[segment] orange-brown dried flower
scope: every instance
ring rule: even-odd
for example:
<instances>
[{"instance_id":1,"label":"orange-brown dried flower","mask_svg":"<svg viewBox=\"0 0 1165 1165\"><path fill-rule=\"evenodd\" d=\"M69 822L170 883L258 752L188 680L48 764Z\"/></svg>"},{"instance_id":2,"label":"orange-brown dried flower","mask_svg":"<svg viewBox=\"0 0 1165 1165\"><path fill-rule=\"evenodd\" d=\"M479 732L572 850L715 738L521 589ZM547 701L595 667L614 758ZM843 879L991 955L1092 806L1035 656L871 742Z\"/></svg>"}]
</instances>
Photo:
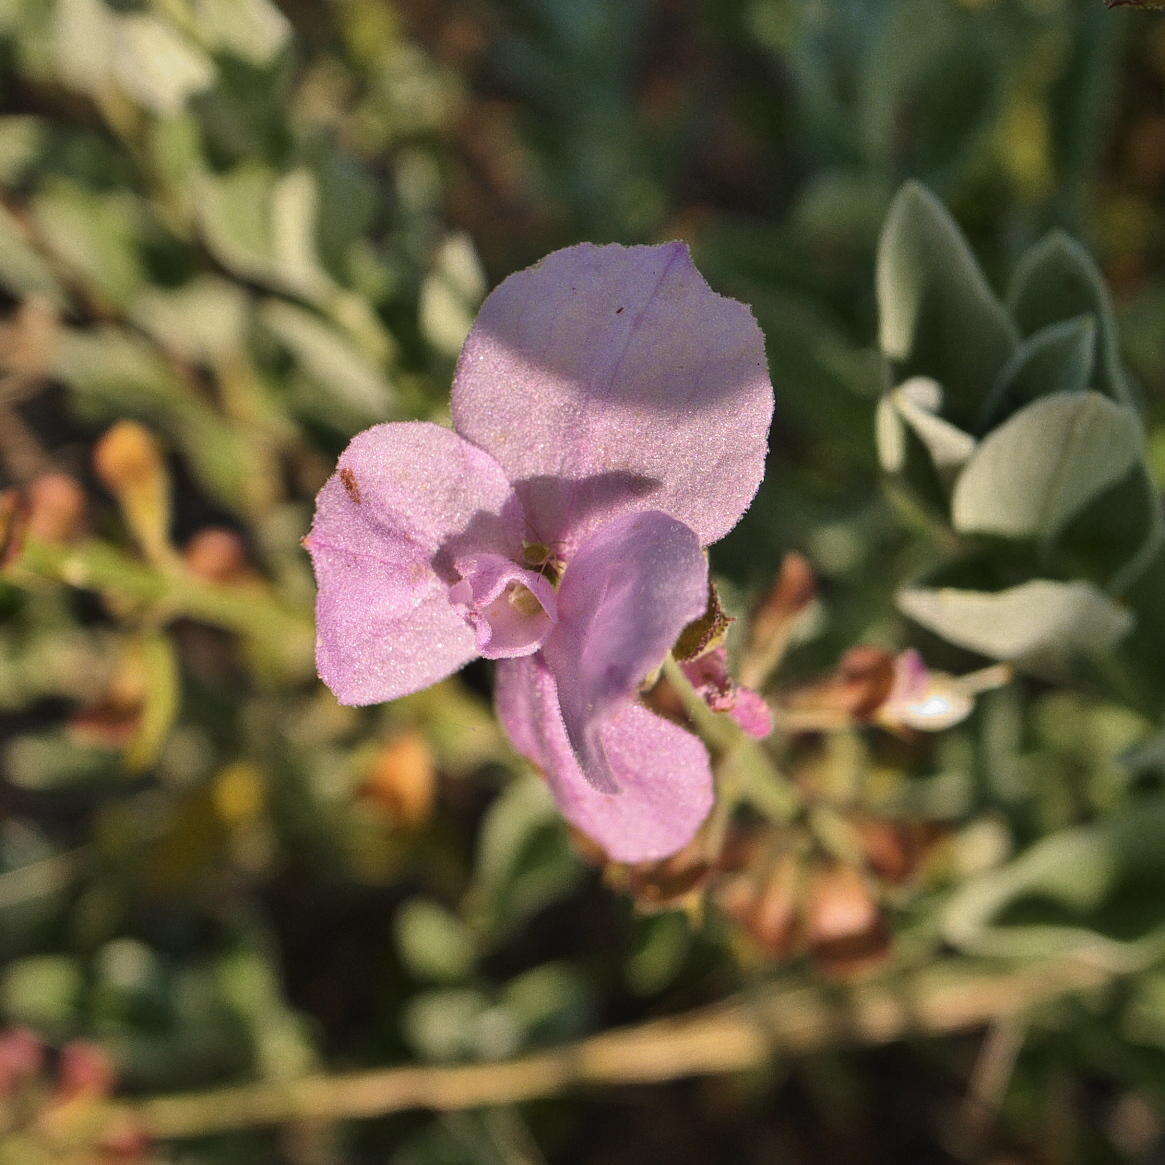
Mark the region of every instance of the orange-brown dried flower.
<instances>
[{"instance_id":1,"label":"orange-brown dried flower","mask_svg":"<svg viewBox=\"0 0 1165 1165\"><path fill-rule=\"evenodd\" d=\"M87 502L84 490L74 478L62 473L52 472L37 477L28 487L29 522L28 531L31 536L53 543L66 543L75 539L84 527Z\"/></svg>"},{"instance_id":2,"label":"orange-brown dried flower","mask_svg":"<svg viewBox=\"0 0 1165 1165\"><path fill-rule=\"evenodd\" d=\"M436 764L431 748L421 733L411 730L396 735L378 750L361 788L364 797L388 811L396 822L408 828L418 828L427 822L433 811L436 794Z\"/></svg>"},{"instance_id":3,"label":"orange-brown dried flower","mask_svg":"<svg viewBox=\"0 0 1165 1165\"><path fill-rule=\"evenodd\" d=\"M864 876L855 867L837 862L826 862L817 866L810 872L806 889L804 913L805 935L809 952L824 973L837 977L852 977L870 971L885 961L889 954L891 937L885 916Z\"/></svg>"},{"instance_id":4,"label":"orange-brown dried flower","mask_svg":"<svg viewBox=\"0 0 1165 1165\"><path fill-rule=\"evenodd\" d=\"M115 493L139 487L144 483L156 479L164 473L164 464L161 451L153 435L142 425L134 421L122 420L111 427L96 444L93 455L95 469L104 484Z\"/></svg>"},{"instance_id":5,"label":"orange-brown dried flower","mask_svg":"<svg viewBox=\"0 0 1165 1165\"><path fill-rule=\"evenodd\" d=\"M186 545L183 551L183 559L190 573L205 580L218 583L228 583L241 581L251 576L244 543L239 534L232 530L220 527L207 527L197 532Z\"/></svg>"}]
</instances>

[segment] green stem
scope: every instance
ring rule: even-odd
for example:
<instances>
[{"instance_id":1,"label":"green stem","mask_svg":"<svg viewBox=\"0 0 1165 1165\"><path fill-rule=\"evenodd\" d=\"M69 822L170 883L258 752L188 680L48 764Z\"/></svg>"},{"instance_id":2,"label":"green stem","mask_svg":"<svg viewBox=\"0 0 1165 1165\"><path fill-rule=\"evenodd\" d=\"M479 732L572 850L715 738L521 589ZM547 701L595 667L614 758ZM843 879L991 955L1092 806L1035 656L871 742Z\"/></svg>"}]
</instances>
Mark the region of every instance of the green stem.
<instances>
[{"instance_id":1,"label":"green stem","mask_svg":"<svg viewBox=\"0 0 1165 1165\"><path fill-rule=\"evenodd\" d=\"M91 540L75 545L60 545L30 539L12 574L18 582L21 575L101 593L115 607L134 606L158 626L177 618L187 618L231 631L251 643L282 671L298 674L309 674L313 633L311 615L283 603L268 586L260 582L218 584L193 576L179 566L167 571L130 556L105 541Z\"/></svg>"},{"instance_id":2,"label":"green stem","mask_svg":"<svg viewBox=\"0 0 1165 1165\"><path fill-rule=\"evenodd\" d=\"M678 661L669 655L663 663L663 674L676 692L694 728L720 762L716 765L718 783L717 809L725 818L737 804L746 801L770 819L780 822L790 821L800 809L800 801L794 786L786 780L760 742L749 736L730 717L712 711L692 686Z\"/></svg>"}]
</instances>

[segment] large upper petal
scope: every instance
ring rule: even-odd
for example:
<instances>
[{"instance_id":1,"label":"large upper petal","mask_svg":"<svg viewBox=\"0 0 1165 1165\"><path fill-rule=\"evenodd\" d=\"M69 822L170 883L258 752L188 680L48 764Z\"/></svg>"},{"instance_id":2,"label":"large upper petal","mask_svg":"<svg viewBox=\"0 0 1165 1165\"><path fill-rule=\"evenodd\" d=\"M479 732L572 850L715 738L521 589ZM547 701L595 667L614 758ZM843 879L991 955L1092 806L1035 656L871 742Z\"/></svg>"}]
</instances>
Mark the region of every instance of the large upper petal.
<instances>
[{"instance_id":1,"label":"large upper petal","mask_svg":"<svg viewBox=\"0 0 1165 1165\"><path fill-rule=\"evenodd\" d=\"M673 854L689 842L709 813L714 799L714 785L706 747L690 733L626 698L609 711L598 731L619 790L616 794L604 793L584 777L569 742L559 706L555 681L540 654L497 664L495 699L500 720L519 751L544 771L560 811L570 822L601 845L613 860L624 862L654 861Z\"/></svg>"},{"instance_id":2,"label":"large upper petal","mask_svg":"<svg viewBox=\"0 0 1165 1165\"><path fill-rule=\"evenodd\" d=\"M773 400L761 332L747 306L711 292L682 242L656 246L580 245L555 252L500 284L486 300L460 355L451 405L457 430L501 463L525 505L531 526L544 542L562 541L570 549L588 530L613 515L631 509L663 510L690 526L706 546L735 526L762 480Z\"/></svg>"},{"instance_id":3,"label":"large upper petal","mask_svg":"<svg viewBox=\"0 0 1165 1165\"><path fill-rule=\"evenodd\" d=\"M590 535L568 564L558 594L558 621L541 647L544 657L555 678L566 732L587 777L598 787L610 790L618 785L597 728L614 706L636 691L642 680L661 663L686 625L704 613L707 600L708 563L693 530L664 513L642 512L617 516Z\"/></svg>"},{"instance_id":4,"label":"large upper petal","mask_svg":"<svg viewBox=\"0 0 1165 1165\"><path fill-rule=\"evenodd\" d=\"M448 598L454 558L479 551L518 556L524 531L521 508L498 464L447 428L425 423L380 424L356 436L341 456L336 471L318 494L314 524L305 542L311 554L317 581L317 665L321 677L342 703L361 705L388 701L419 690L452 673L477 654L476 635Z\"/></svg>"}]
</instances>

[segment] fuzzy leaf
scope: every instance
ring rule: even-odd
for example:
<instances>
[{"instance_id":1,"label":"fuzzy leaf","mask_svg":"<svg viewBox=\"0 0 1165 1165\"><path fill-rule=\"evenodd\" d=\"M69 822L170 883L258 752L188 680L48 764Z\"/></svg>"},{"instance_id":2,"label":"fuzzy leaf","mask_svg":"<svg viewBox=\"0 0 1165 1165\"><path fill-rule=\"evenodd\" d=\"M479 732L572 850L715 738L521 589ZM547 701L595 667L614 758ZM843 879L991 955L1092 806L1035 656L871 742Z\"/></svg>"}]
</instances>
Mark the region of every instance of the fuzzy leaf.
<instances>
[{"instance_id":1,"label":"fuzzy leaf","mask_svg":"<svg viewBox=\"0 0 1165 1165\"><path fill-rule=\"evenodd\" d=\"M877 265L877 296L880 315L879 335L882 352L890 362L897 383L912 376L930 376L944 386L944 417L961 429L969 429L979 415L982 403L1017 346L1018 338L1013 323L991 290L951 216L923 186L912 182L903 187L892 205L879 243Z\"/></svg>"},{"instance_id":2,"label":"fuzzy leaf","mask_svg":"<svg viewBox=\"0 0 1165 1165\"><path fill-rule=\"evenodd\" d=\"M1054 394L1035 401L986 437L957 480L952 502L952 520L957 531L1049 541L1093 498L1125 477L1140 459L1140 428L1132 412L1096 392Z\"/></svg>"},{"instance_id":3,"label":"fuzzy leaf","mask_svg":"<svg viewBox=\"0 0 1165 1165\"><path fill-rule=\"evenodd\" d=\"M996 593L949 588L910 588L899 593L898 606L905 615L954 644L994 659L1017 662L1037 671L1060 671L1074 655L1094 655L1107 649L1130 630L1134 618L1094 586L1081 582L1062 582L1038 579Z\"/></svg>"},{"instance_id":4,"label":"fuzzy leaf","mask_svg":"<svg viewBox=\"0 0 1165 1165\"><path fill-rule=\"evenodd\" d=\"M1049 325L1086 315L1094 317L1098 325L1098 342L1093 372L1096 386L1117 401L1132 403L1133 395L1120 358L1117 328L1110 296L1095 262L1080 244L1062 232L1053 232L1025 254L1014 274L1007 302L1022 333L1029 337Z\"/></svg>"},{"instance_id":5,"label":"fuzzy leaf","mask_svg":"<svg viewBox=\"0 0 1165 1165\"><path fill-rule=\"evenodd\" d=\"M989 430L1025 405L1044 395L1057 392L1081 392L1090 387L1097 345L1097 324L1094 316L1081 316L1044 327L1023 342L1005 368L993 393L984 410L983 430Z\"/></svg>"}]
</instances>

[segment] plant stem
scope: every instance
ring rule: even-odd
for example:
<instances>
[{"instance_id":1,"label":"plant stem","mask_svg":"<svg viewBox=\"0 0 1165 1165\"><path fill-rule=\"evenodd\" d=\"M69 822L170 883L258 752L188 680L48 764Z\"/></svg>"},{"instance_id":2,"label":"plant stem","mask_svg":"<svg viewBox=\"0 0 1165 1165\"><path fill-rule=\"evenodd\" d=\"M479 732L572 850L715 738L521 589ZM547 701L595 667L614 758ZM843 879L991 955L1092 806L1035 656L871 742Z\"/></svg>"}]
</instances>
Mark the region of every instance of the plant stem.
<instances>
[{"instance_id":1,"label":"plant stem","mask_svg":"<svg viewBox=\"0 0 1165 1165\"><path fill-rule=\"evenodd\" d=\"M778 984L682 1015L600 1034L583 1041L501 1063L396 1068L338 1076L315 1075L288 1082L267 1082L206 1092L157 1097L128 1106L148 1134L161 1141L304 1120L333 1121L368 1118L418 1108L449 1111L521 1102L586 1087L651 1083L759 1068L778 1055L798 1055L842 1044L882 1044L909 1036L937 1036L1021 1016L1064 997L1101 988L1113 981L1111 973L1085 962L1068 960L1001 971L955 959L890 981L845 989Z\"/></svg>"}]
</instances>

